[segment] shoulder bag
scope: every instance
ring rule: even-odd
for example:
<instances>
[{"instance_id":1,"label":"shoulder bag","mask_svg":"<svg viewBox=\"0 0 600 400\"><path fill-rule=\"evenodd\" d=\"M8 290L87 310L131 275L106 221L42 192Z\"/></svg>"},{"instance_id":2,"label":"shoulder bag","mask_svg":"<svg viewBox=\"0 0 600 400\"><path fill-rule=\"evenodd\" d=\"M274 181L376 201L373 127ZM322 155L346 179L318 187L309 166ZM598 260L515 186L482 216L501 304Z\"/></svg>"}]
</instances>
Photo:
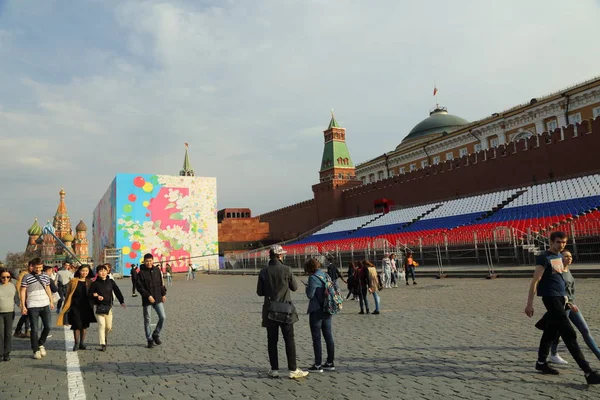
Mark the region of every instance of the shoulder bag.
<instances>
[{"instance_id":1,"label":"shoulder bag","mask_svg":"<svg viewBox=\"0 0 600 400\"><path fill-rule=\"evenodd\" d=\"M290 302L286 302L270 301L268 308L268 319L277 322L281 323L290 324L294 323L294 316L296 312L295 306Z\"/></svg>"}]
</instances>

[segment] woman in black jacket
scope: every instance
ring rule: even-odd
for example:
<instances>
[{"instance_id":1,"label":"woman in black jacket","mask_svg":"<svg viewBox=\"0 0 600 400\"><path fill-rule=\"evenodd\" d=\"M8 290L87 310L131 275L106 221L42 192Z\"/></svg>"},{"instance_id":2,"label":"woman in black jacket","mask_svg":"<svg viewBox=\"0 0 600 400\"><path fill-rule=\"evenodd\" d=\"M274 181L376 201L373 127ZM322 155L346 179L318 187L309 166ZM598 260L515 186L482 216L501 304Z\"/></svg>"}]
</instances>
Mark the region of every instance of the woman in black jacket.
<instances>
[{"instance_id":1,"label":"woman in black jacket","mask_svg":"<svg viewBox=\"0 0 600 400\"><path fill-rule=\"evenodd\" d=\"M106 338L108 334L112 329L112 316L113 292L124 309L125 307L124 298L120 290L114 280L108 278L108 268L105 264L97 267L97 277L90 287L89 294L96 305L96 317L99 327L99 342L101 346L101 351L106 351Z\"/></svg>"}]
</instances>

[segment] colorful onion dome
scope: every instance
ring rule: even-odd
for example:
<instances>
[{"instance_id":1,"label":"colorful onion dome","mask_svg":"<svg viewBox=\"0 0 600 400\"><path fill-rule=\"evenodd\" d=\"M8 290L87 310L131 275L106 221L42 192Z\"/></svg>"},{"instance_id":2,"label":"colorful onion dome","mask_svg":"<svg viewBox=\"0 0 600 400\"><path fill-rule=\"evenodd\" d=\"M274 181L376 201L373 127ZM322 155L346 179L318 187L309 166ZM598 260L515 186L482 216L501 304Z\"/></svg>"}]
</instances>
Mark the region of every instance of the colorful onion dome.
<instances>
[{"instance_id":1,"label":"colorful onion dome","mask_svg":"<svg viewBox=\"0 0 600 400\"><path fill-rule=\"evenodd\" d=\"M70 233L68 233L64 235L63 240L65 243L69 242L73 242L74 240L74 238L72 234Z\"/></svg>"},{"instance_id":2,"label":"colorful onion dome","mask_svg":"<svg viewBox=\"0 0 600 400\"><path fill-rule=\"evenodd\" d=\"M34 222L27 232L30 236L38 236L42 234L42 229L38 223L37 217L34 221Z\"/></svg>"},{"instance_id":3,"label":"colorful onion dome","mask_svg":"<svg viewBox=\"0 0 600 400\"><path fill-rule=\"evenodd\" d=\"M55 229L52 225L50 221L51 220L47 220L47 223L42 230L42 231L44 234L49 233L55 234Z\"/></svg>"},{"instance_id":4,"label":"colorful onion dome","mask_svg":"<svg viewBox=\"0 0 600 400\"><path fill-rule=\"evenodd\" d=\"M83 231L87 231L87 227L83 221L82 218L78 224L77 223L76 230L78 232Z\"/></svg>"}]
</instances>

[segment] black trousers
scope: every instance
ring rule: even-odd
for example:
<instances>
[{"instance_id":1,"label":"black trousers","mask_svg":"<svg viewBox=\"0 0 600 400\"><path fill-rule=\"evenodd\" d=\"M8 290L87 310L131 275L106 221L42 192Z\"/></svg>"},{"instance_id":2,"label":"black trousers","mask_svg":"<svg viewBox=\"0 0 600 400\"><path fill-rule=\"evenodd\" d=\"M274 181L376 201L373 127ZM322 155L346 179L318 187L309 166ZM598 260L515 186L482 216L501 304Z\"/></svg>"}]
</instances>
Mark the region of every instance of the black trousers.
<instances>
[{"instance_id":1,"label":"black trousers","mask_svg":"<svg viewBox=\"0 0 600 400\"><path fill-rule=\"evenodd\" d=\"M538 362L545 362L548 356L553 342L560 336L563 340L565 345L580 368L586 373L593 371L585 359L577 342L577 336L575 331L570 322L565 310L565 297L557 296L552 297L541 297L547 311L544 330L539 346L538 357Z\"/></svg>"},{"instance_id":2,"label":"black trousers","mask_svg":"<svg viewBox=\"0 0 600 400\"><path fill-rule=\"evenodd\" d=\"M7 312L5 313L0 313L0 350L2 356L8 356L12 349L12 326L14 318L15 312Z\"/></svg>"},{"instance_id":3,"label":"black trousers","mask_svg":"<svg viewBox=\"0 0 600 400\"><path fill-rule=\"evenodd\" d=\"M279 370L278 353L278 346L279 328L281 330L285 344L288 368L291 372L297 370L296 350L293 324L285 324L269 320L266 325L268 345L268 352L271 370Z\"/></svg>"},{"instance_id":4,"label":"black trousers","mask_svg":"<svg viewBox=\"0 0 600 400\"><path fill-rule=\"evenodd\" d=\"M132 277L131 279L132 285L132 294L135 294L136 292L137 276L136 278Z\"/></svg>"},{"instance_id":5,"label":"black trousers","mask_svg":"<svg viewBox=\"0 0 600 400\"><path fill-rule=\"evenodd\" d=\"M27 332L30 328L29 320L29 316L27 315L21 315L19 321L18 319L17 325L15 329L15 332L22 332L23 325L25 325L25 329Z\"/></svg>"}]
</instances>

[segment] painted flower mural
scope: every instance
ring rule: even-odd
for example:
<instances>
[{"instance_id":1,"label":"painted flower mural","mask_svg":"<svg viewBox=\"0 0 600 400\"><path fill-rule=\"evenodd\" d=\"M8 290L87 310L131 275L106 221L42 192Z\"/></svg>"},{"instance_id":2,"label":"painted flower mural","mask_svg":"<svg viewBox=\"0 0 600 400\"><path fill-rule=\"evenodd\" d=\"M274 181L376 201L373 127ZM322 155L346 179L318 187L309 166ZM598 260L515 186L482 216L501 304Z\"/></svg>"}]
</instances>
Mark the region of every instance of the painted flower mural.
<instances>
[{"instance_id":1,"label":"painted flower mural","mask_svg":"<svg viewBox=\"0 0 600 400\"><path fill-rule=\"evenodd\" d=\"M188 262L196 263L201 266L209 260L218 260L216 185L216 178L147 175L120 174L115 178L116 192L115 208L116 212L116 247L121 248L127 276L130 265L140 263L144 253L150 252L155 257L155 261L169 262L175 272L186 271Z\"/></svg>"}]
</instances>

